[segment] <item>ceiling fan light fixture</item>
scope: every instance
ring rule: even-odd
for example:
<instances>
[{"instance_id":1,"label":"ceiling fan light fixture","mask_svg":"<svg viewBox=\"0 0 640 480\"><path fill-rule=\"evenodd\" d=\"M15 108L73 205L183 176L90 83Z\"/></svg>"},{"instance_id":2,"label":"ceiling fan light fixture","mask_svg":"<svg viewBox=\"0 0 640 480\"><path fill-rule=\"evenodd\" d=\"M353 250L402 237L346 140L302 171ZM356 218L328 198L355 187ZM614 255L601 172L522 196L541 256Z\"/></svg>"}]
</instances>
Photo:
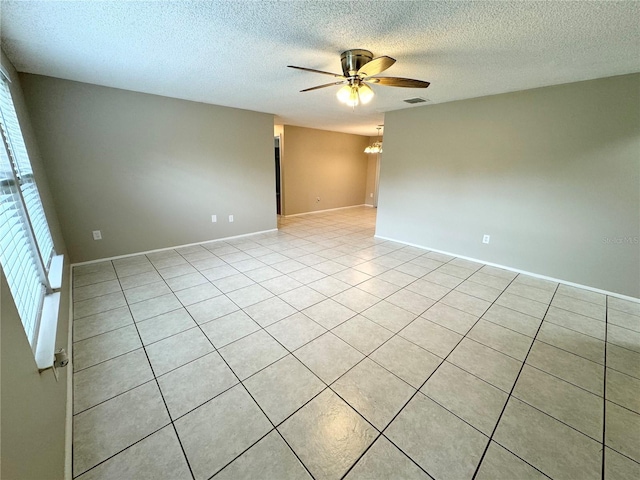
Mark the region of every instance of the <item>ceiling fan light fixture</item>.
<instances>
[{"instance_id":1,"label":"ceiling fan light fixture","mask_svg":"<svg viewBox=\"0 0 640 480\"><path fill-rule=\"evenodd\" d=\"M352 107L356 107L360 103L359 90L357 86L353 85L351 87L349 96L346 102L345 102L348 106Z\"/></svg>"},{"instance_id":2,"label":"ceiling fan light fixture","mask_svg":"<svg viewBox=\"0 0 640 480\"><path fill-rule=\"evenodd\" d=\"M345 85L339 89L336 95L339 101L351 107L358 106L360 103L365 104L370 102L374 95L373 90L367 85L363 83L358 84L354 83Z\"/></svg>"},{"instance_id":3,"label":"ceiling fan light fixture","mask_svg":"<svg viewBox=\"0 0 640 480\"><path fill-rule=\"evenodd\" d=\"M412 79L396 77L381 77L377 76L392 66L397 60L387 56L374 57L370 51L361 49L352 49L341 53L341 61L343 73L339 74L310 68L289 65L287 67L330 76L341 80L301 90L302 93L339 85L344 85L337 91L337 97L340 102L354 108L360 104L367 104L374 98L374 92L368 83L384 86L411 88L425 88L429 86L429 82Z\"/></svg>"},{"instance_id":4,"label":"ceiling fan light fixture","mask_svg":"<svg viewBox=\"0 0 640 480\"><path fill-rule=\"evenodd\" d=\"M353 91L353 87L351 84L347 84L340 88L336 94L336 95L338 99L341 103L349 104L351 100L352 95ZM357 100L357 96L356 94L356 98Z\"/></svg>"},{"instance_id":5,"label":"ceiling fan light fixture","mask_svg":"<svg viewBox=\"0 0 640 480\"><path fill-rule=\"evenodd\" d=\"M367 85L363 83L359 85L359 92L358 92L360 100L363 104L366 104L370 102L374 96L374 93L372 89Z\"/></svg>"}]
</instances>

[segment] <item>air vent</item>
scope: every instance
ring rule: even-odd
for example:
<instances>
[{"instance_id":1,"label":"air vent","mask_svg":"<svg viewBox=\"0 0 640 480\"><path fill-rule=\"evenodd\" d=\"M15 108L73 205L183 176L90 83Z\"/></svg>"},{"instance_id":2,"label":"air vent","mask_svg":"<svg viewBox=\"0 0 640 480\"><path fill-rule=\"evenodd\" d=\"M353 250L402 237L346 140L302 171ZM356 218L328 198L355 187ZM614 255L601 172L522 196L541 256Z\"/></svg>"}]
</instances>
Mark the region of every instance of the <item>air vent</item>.
<instances>
[{"instance_id":1,"label":"air vent","mask_svg":"<svg viewBox=\"0 0 640 480\"><path fill-rule=\"evenodd\" d=\"M424 103L429 101L430 100L423 98L418 97L414 98L406 99L403 101L410 104Z\"/></svg>"}]
</instances>

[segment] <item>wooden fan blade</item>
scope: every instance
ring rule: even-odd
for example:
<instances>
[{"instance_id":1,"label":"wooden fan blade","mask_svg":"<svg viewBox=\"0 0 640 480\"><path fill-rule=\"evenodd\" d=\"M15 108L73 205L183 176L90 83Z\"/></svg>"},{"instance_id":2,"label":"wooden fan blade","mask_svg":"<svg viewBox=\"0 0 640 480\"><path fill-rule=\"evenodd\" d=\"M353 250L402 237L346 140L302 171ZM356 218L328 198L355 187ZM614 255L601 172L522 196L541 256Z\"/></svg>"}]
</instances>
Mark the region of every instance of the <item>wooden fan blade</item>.
<instances>
[{"instance_id":1,"label":"wooden fan blade","mask_svg":"<svg viewBox=\"0 0 640 480\"><path fill-rule=\"evenodd\" d=\"M338 78L347 78L342 75L329 72L322 71L314 69L296 66L289 65L286 67L316 73L327 75L329 75Z\"/></svg>"},{"instance_id":2,"label":"wooden fan blade","mask_svg":"<svg viewBox=\"0 0 640 480\"><path fill-rule=\"evenodd\" d=\"M365 82L380 85L399 87L412 88L427 88L430 84L430 82L423 81L412 79L403 78L395 77L372 77L364 79Z\"/></svg>"},{"instance_id":3,"label":"wooden fan blade","mask_svg":"<svg viewBox=\"0 0 640 480\"><path fill-rule=\"evenodd\" d=\"M364 65L358 70L357 75L363 78L368 77L379 74L392 66L397 60L387 56L382 56L373 59L369 62Z\"/></svg>"},{"instance_id":4,"label":"wooden fan blade","mask_svg":"<svg viewBox=\"0 0 640 480\"><path fill-rule=\"evenodd\" d=\"M347 83L345 79L344 81L334 82L317 86L301 90L301 92L306 92L315 90L332 86L339 85Z\"/></svg>"}]
</instances>

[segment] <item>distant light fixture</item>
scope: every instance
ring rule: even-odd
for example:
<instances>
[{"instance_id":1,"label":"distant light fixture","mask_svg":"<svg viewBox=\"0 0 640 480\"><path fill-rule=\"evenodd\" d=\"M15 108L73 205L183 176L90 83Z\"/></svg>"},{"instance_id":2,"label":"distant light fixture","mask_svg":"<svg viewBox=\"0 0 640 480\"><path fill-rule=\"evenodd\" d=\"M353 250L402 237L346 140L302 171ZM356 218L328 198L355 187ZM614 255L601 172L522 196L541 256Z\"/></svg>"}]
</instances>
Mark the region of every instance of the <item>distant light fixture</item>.
<instances>
[{"instance_id":1,"label":"distant light fixture","mask_svg":"<svg viewBox=\"0 0 640 480\"><path fill-rule=\"evenodd\" d=\"M378 140L365 148L364 152L368 154L375 154L382 153L382 143L380 140L380 131L382 126L378 126L377 129Z\"/></svg>"},{"instance_id":2,"label":"distant light fixture","mask_svg":"<svg viewBox=\"0 0 640 480\"><path fill-rule=\"evenodd\" d=\"M373 90L367 85L357 80L351 80L349 84L345 85L339 89L336 95L339 101L349 106L354 108L361 103L366 104L370 102L374 96Z\"/></svg>"},{"instance_id":3,"label":"distant light fixture","mask_svg":"<svg viewBox=\"0 0 640 480\"><path fill-rule=\"evenodd\" d=\"M382 151L382 146L380 142L375 142L370 146L366 147L364 151L365 153L370 154L374 154L381 153Z\"/></svg>"}]
</instances>

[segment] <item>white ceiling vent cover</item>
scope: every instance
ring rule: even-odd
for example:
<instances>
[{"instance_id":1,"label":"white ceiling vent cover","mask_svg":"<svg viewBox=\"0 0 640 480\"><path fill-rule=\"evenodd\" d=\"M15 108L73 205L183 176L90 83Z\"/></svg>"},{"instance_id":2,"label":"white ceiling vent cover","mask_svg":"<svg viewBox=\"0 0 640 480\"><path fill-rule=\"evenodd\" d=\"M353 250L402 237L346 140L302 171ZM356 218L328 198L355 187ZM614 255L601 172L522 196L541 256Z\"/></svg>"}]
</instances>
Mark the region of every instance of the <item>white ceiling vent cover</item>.
<instances>
[{"instance_id":1,"label":"white ceiling vent cover","mask_svg":"<svg viewBox=\"0 0 640 480\"><path fill-rule=\"evenodd\" d=\"M403 100L405 103L412 104L422 103L429 102L429 100L424 98L418 97L414 97L416 98L412 98Z\"/></svg>"}]
</instances>

